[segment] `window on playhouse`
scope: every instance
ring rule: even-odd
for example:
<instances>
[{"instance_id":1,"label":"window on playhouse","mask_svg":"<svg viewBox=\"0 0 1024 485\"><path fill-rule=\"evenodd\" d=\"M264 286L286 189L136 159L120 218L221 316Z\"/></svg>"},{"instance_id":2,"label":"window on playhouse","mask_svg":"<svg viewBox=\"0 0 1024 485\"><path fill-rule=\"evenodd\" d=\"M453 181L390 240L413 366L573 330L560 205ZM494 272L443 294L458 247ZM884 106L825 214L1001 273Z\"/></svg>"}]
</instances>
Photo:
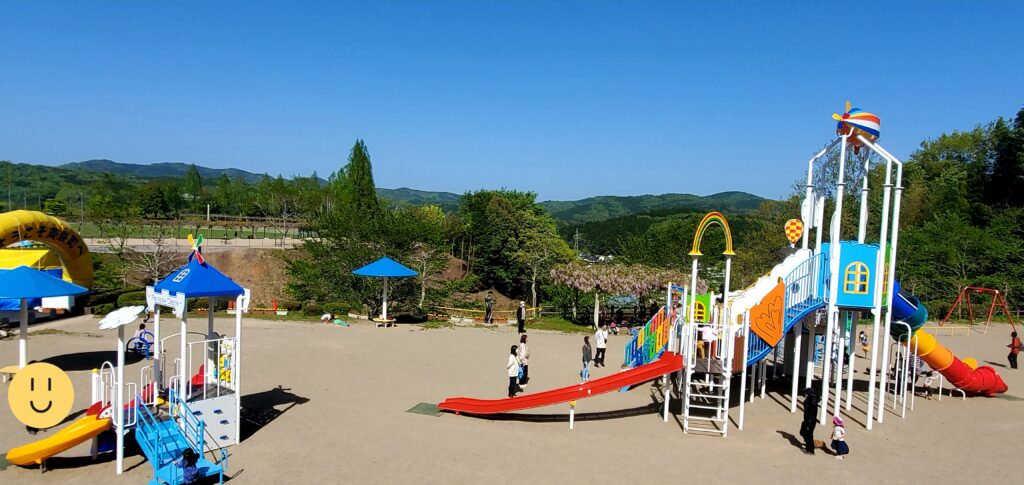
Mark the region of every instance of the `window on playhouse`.
<instances>
[{"instance_id":1,"label":"window on playhouse","mask_svg":"<svg viewBox=\"0 0 1024 485\"><path fill-rule=\"evenodd\" d=\"M869 270L867 264L860 262L852 262L845 268L844 287L844 292L848 294L868 294Z\"/></svg>"},{"instance_id":2,"label":"window on playhouse","mask_svg":"<svg viewBox=\"0 0 1024 485\"><path fill-rule=\"evenodd\" d=\"M700 300L695 303L694 317L694 321L701 322L705 321L707 312L706 307Z\"/></svg>"}]
</instances>

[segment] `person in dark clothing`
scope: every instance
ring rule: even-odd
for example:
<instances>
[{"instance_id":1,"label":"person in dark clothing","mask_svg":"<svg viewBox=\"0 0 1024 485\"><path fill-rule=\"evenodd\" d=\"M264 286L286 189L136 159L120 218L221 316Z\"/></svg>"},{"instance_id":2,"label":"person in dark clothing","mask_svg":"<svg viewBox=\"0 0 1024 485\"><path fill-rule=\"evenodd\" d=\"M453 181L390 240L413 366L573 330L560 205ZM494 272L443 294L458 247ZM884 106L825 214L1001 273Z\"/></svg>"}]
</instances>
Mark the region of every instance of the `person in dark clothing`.
<instances>
[{"instance_id":1,"label":"person in dark clothing","mask_svg":"<svg viewBox=\"0 0 1024 485\"><path fill-rule=\"evenodd\" d=\"M525 325L527 316L526 311L525 301L521 301L517 310L518 333L521 334L525 333Z\"/></svg>"},{"instance_id":2,"label":"person in dark clothing","mask_svg":"<svg viewBox=\"0 0 1024 485\"><path fill-rule=\"evenodd\" d=\"M1018 335L1015 331L1011 333L1011 343L1007 346L1010 348L1010 352L1008 355L1008 361L1011 369L1017 369L1018 361L1018 355L1020 351L1022 346L1020 338L1019 339Z\"/></svg>"},{"instance_id":3,"label":"person in dark clothing","mask_svg":"<svg viewBox=\"0 0 1024 485\"><path fill-rule=\"evenodd\" d=\"M617 326L619 326L623 325L624 315L624 313L622 307L620 307L616 310L615 315L615 322Z\"/></svg>"},{"instance_id":4,"label":"person in dark clothing","mask_svg":"<svg viewBox=\"0 0 1024 485\"><path fill-rule=\"evenodd\" d=\"M812 388L805 389L805 396L803 410L803 419L800 429L800 435L804 440L805 444L804 449L804 453L809 454L814 454L814 430L816 426L819 407L819 400L818 393Z\"/></svg>"},{"instance_id":5,"label":"person in dark clothing","mask_svg":"<svg viewBox=\"0 0 1024 485\"><path fill-rule=\"evenodd\" d=\"M649 311L650 311L648 319L653 318L655 314L659 311L659 306L656 302L652 301L650 305L650 307Z\"/></svg>"},{"instance_id":6,"label":"person in dark clothing","mask_svg":"<svg viewBox=\"0 0 1024 485\"><path fill-rule=\"evenodd\" d=\"M485 306L485 314L484 323L489 324L493 323L492 318L493 302L494 304L493 291L489 290L484 300Z\"/></svg>"}]
</instances>

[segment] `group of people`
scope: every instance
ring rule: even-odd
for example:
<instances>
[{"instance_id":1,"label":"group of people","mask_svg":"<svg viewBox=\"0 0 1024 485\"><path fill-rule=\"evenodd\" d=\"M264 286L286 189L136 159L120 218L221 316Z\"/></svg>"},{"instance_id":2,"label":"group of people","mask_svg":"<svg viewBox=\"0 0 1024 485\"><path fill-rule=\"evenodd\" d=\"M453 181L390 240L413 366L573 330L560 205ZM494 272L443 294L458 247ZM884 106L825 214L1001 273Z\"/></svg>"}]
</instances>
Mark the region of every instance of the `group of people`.
<instances>
[{"instance_id":1,"label":"group of people","mask_svg":"<svg viewBox=\"0 0 1024 485\"><path fill-rule=\"evenodd\" d=\"M590 336L583 336L583 345L581 350L582 356L582 369L579 374L582 382L588 382L590 379L590 369L591 361L597 367L605 367L605 358L609 333L604 324L601 324L595 334L596 352L594 352L590 342Z\"/></svg>"},{"instance_id":2,"label":"group of people","mask_svg":"<svg viewBox=\"0 0 1024 485\"><path fill-rule=\"evenodd\" d=\"M529 338L526 333L519 333L519 343L511 346L506 366L508 381L508 397L511 398L524 391L524 386L528 385L530 379L529 374L529 367L530 351L527 343ZM590 378L590 367L592 363L596 367L606 367L605 360L609 334L609 330L602 323L594 334L596 349L592 347L589 335L583 337L582 358L582 368L579 374L582 382L587 382Z\"/></svg>"}]
</instances>

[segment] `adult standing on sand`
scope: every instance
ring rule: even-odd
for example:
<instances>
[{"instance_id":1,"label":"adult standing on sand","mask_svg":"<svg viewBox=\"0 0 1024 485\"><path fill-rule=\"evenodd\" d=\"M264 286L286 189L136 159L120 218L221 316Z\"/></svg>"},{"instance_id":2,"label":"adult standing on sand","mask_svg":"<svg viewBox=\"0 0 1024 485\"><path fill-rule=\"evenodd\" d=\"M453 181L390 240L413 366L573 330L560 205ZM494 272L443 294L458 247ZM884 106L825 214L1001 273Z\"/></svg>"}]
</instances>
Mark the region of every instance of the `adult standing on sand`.
<instances>
[{"instance_id":1,"label":"adult standing on sand","mask_svg":"<svg viewBox=\"0 0 1024 485\"><path fill-rule=\"evenodd\" d=\"M1011 332L1011 343L1007 346L1010 348L1010 352L1008 355L1008 359L1011 369L1017 369L1017 360L1019 352L1021 349L1021 341L1016 331Z\"/></svg>"},{"instance_id":2,"label":"adult standing on sand","mask_svg":"<svg viewBox=\"0 0 1024 485\"><path fill-rule=\"evenodd\" d=\"M525 301L520 301L519 307L516 314L517 318L518 326L518 333L523 334L525 333L526 314L526 310Z\"/></svg>"},{"instance_id":3,"label":"adult standing on sand","mask_svg":"<svg viewBox=\"0 0 1024 485\"><path fill-rule=\"evenodd\" d=\"M800 435L804 440L805 444L804 451L805 454L814 454L814 430L816 426L819 406L819 400L817 392L811 386L805 390L805 396L803 410L803 419L800 429Z\"/></svg>"},{"instance_id":4,"label":"adult standing on sand","mask_svg":"<svg viewBox=\"0 0 1024 485\"><path fill-rule=\"evenodd\" d=\"M527 385L529 380L528 365L530 353L527 345L527 335L523 333L520 337L520 342L517 354L520 364L522 367L522 377L519 381L519 385Z\"/></svg>"},{"instance_id":5,"label":"adult standing on sand","mask_svg":"<svg viewBox=\"0 0 1024 485\"><path fill-rule=\"evenodd\" d=\"M487 294L484 300L485 306L485 314L484 323L489 324L493 323L493 318L492 313L494 300L492 291L488 290Z\"/></svg>"},{"instance_id":6,"label":"adult standing on sand","mask_svg":"<svg viewBox=\"0 0 1024 485\"><path fill-rule=\"evenodd\" d=\"M595 367L605 367L605 356L608 336L608 332L605 328L604 324L601 324L595 334L595 341L597 350L594 359L594 363Z\"/></svg>"},{"instance_id":7,"label":"adult standing on sand","mask_svg":"<svg viewBox=\"0 0 1024 485\"><path fill-rule=\"evenodd\" d=\"M514 397L519 390L518 381L519 373L518 346L516 345L512 345L510 350L510 354L507 363L507 374L509 379L508 396L510 398Z\"/></svg>"}]
</instances>

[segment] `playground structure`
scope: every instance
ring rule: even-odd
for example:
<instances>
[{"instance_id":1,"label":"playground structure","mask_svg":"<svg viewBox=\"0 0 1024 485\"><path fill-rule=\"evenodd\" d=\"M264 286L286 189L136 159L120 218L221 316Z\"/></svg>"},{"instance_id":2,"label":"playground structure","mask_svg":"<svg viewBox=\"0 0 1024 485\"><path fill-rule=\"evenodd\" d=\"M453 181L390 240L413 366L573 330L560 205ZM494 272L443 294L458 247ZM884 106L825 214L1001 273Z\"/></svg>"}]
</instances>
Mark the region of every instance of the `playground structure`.
<instances>
[{"instance_id":1,"label":"playground structure","mask_svg":"<svg viewBox=\"0 0 1024 485\"><path fill-rule=\"evenodd\" d=\"M944 326L950 319L956 310L962 303L966 302L970 324L972 328L975 323L972 300L971 299L972 294L987 294L992 295L992 300L986 315L985 328L983 333L987 335L992 319L992 317L997 306L1002 309L1012 327L1015 329L1015 324L1007 304L1005 296L998 290L980 287L967 286L962 288L953 304L945 316L940 322L940 326Z\"/></svg>"},{"instance_id":2,"label":"playground structure","mask_svg":"<svg viewBox=\"0 0 1024 485\"><path fill-rule=\"evenodd\" d=\"M109 315L101 323L101 329L117 328L117 363L106 362L92 373L92 404L84 416L50 437L11 450L7 456L9 462L16 465L45 464L45 459L93 438L92 454L115 451L117 474L123 473L124 439L132 431L146 457L154 468L154 483L181 483L180 470L172 464L186 448L191 448L200 458L198 465L202 476L222 475L226 464L225 448L238 443L240 434L241 320L249 305L250 293L203 260L199 245L195 244L188 263L154 286L147 288L147 306L119 308L124 315ZM208 298L212 309L217 298L233 298L236 310L234 336L221 336L214 332L213 312L208 312L207 333L187 331L187 299ZM125 341L124 327L136 321L143 309L153 312L155 330ZM152 362L140 369L138 382L128 382L124 376L125 352L135 351ZM180 321L180 333L161 337L160 306L170 308ZM167 349L171 339L179 341L178 356L174 358L169 372ZM215 463L204 458L210 452L219 457ZM103 438L108 430L113 433L113 439Z\"/></svg>"},{"instance_id":3,"label":"playground structure","mask_svg":"<svg viewBox=\"0 0 1024 485\"><path fill-rule=\"evenodd\" d=\"M892 392L894 412L898 402L904 417L910 388L917 377L916 355L964 394L995 396L1008 388L992 367L978 366L973 359L961 360L924 331L928 310L915 298L902 290L895 278L902 185L903 163L875 142L880 134L880 118L847 105L846 114L833 116L837 121L837 138L809 160L805 195L799 221L789 220L785 229L794 251L767 274L745 289L730 292L731 262L734 253L730 226L722 213L708 213L697 227L689 254L693 260L689 287L668 286L667 302L628 343L624 352L628 372L552 391L494 400L451 398L438 405L441 410L475 414L490 414L566 402L570 402L570 428L576 400L610 391L615 384L623 391L645 381L661 377L665 420L673 392L683 403L683 428L686 433L697 432L727 436L732 380L739 375L740 394L738 429L743 430L746 403L759 393L763 400L768 380L782 375L791 378L790 411L795 413L800 390L811 387L818 377L822 402L818 419L823 425L829 412L837 416L851 409L853 398L853 372L856 356L851 343L858 330L858 315L867 312L872 318L866 429L884 421L887 394ZM715 224L726 234L724 285L720 303L710 294L703 312L699 309L700 296L687 296L688 288L696 288L703 236ZM856 240L840 240L846 167L851 148L855 155L867 150L858 162L864 164ZM814 193L814 163L839 146L834 210L828 227L830 242L823 242L825 196ZM878 239L868 241L870 153L886 161ZM890 383L888 372L891 358L896 365ZM686 310L676 310L676 302L686 302ZM816 230L815 244L810 243L810 230ZM895 345L889 348L887 335Z\"/></svg>"}]
</instances>

